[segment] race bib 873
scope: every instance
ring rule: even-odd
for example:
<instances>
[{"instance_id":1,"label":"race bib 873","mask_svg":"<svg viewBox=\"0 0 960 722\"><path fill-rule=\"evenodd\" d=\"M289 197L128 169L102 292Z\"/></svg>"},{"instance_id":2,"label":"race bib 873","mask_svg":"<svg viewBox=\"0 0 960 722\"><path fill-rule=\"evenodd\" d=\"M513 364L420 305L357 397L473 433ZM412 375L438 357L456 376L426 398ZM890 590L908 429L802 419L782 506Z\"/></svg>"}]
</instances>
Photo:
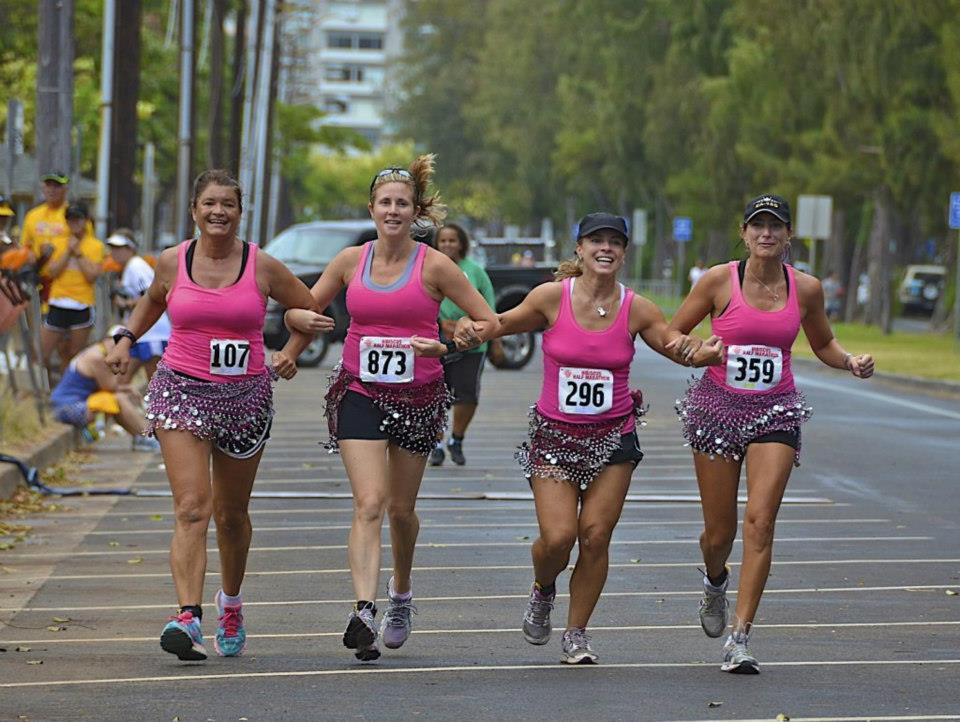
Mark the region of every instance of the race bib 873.
<instances>
[{"instance_id":1,"label":"race bib 873","mask_svg":"<svg viewBox=\"0 0 960 722\"><path fill-rule=\"evenodd\" d=\"M362 381L382 383L410 383L414 377L414 351L409 338L387 337L371 337L365 336L360 339L360 377Z\"/></svg>"},{"instance_id":2,"label":"race bib 873","mask_svg":"<svg viewBox=\"0 0 960 722\"><path fill-rule=\"evenodd\" d=\"M246 375L250 352L250 342L242 339L211 339L210 346L209 373L213 375L235 376Z\"/></svg>"},{"instance_id":3,"label":"race bib 873","mask_svg":"<svg viewBox=\"0 0 960 722\"><path fill-rule=\"evenodd\" d=\"M764 391L775 387L780 383L783 369L783 357L781 348L758 345L732 345L727 347L726 382L731 387L743 390Z\"/></svg>"},{"instance_id":4,"label":"race bib 873","mask_svg":"<svg viewBox=\"0 0 960 722\"><path fill-rule=\"evenodd\" d=\"M559 371L558 396L560 410L566 414L595 415L610 410L613 404L613 374L610 370L604 369L561 367Z\"/></svg>"}]
</instances>

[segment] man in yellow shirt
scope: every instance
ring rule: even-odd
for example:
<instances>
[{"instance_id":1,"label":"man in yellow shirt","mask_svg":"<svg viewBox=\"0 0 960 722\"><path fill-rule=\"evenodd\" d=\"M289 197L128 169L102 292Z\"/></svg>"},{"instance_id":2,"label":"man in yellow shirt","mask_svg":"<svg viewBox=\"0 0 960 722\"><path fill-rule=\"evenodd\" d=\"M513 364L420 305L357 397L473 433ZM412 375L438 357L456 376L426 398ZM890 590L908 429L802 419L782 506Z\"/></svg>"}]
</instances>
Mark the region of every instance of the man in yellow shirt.
<instances>
[{"instance_id":1,"label":"man in yellow shirt","mask_svg":"<svg viewBox=\"0 0 960 722\"><path fill-rule=\"evenodd\" d=\"M66 241L70 235L65 218L66 202L69 178L62 173L55 171L41 177L43 188L44 202L29 211L25 216L21 236L21 244L33 254L37 261L38 268L41 272L43 284L41 295L43 302L47 300L49 289L49 278L44 272L44 265L48 262L56 240Z\"/></svg>"},{"instance_id":2,"label":"man in yellow shirt","mask_svg":"<svg viewBox=\"0 0 960 722\"><path fill-rule=\"evenodd\" d=\"M83 205L73 204L66 208L64 215L68 230L67 237L53 237L50 242L51 250L42 273L51 280L47 314L40 332L41 353L45 366L50 369L50 358L59 341L66 336L67 350L61 354L60 367L61 374L73 356L86 346L94 322L95 280L100 275L105 253L104 244L94 237L89 225L87 208Z\"/></svg>"}]
</instances>

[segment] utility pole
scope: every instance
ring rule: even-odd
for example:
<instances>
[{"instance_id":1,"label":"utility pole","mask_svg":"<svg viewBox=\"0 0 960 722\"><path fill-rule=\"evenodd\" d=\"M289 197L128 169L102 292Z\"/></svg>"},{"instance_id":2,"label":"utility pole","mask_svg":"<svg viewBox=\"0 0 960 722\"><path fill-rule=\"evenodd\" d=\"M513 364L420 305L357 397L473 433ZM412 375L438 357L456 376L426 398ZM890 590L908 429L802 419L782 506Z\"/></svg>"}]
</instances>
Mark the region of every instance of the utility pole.
<instances>
[{"instance_id":1,"label":"utility pole","mask_svg":"<svg viewBox=\"0 0 960 722\"><path fill-rule=\"evenodd\" d=\"M138 149L138 124L137 107L140 85L142 19L142 0L121 0L116 3L115 33L114 42L113 105L111 139L109 208L113 226L134 228L139 199L135 181Z\"/></svg>"},{"instance_id":2,"label":"utility pole","mask_svg":"<svg viewBox=\"0 0 960 722\"><path fill-rule=\"evenodd\" d=\"M55 170L68 173L71 165L71 131L73 120L74 0L39 0L36 126L37 167L40 174Z\"/></svg>"},{"instance_id":3,"label":"utility pole","mask_svg":"<svg viewBox=\"0 0 960 722\"><path fill-rule=\"evenodd\" d=\"M176 223L176 241L181 241L194 234L191 222L188 228L193 127L192 129L194 80L194 0L180 0L180 105L178 139L177 188L176 205L177 212Z\"/></svg>"},{"instance_id":4,"label":"utility pole","mask_svg":"<svg viewBox=\"0 0 960 722\"><path fill-rule=\"evenodd\" d=\"M256 77L261 40L260 23L260 10L263 0L251 0L252 8L248 20L246 36L247 46L247 56L245 69L242 129L242 144L240 149L239 180L243 193L249 197L252 183L254 158L254 131L253 126L256 121L253 115L254 85ZM249 240L250 212L241 215L240 230L240 239Z\"/></svg>"},{"instance_id":5,"label":"utility pole","mask_svg":"<svg viewBox=\"0 0 960 722\"><path fill-rule=\"evenodd\" d=\"M96 236L101 239L106 238L109 216L111 148L112 127L113 73L116 0L104 0L102 56L101 63L101 118L98 156L97 179L97 198L95 218Z\"/></svg>"},{"instance_id":6,"label":"utility pole","mask_svg":"<svg viewBox=\"0 0 960 722\"><path fill-rule=\"evenodd\" d=\"M263 47L257 82L256 114L257 118L255 145L254 176L251 209L251 225L247 240L260 245L263 240L263 223L266 207L266 179L268 162L267 153L267 145L272 102L271 81L273 73L273 65L275 41L276 0L267 0L264 16L263 39Z\"/></svg>"}]
</instances>

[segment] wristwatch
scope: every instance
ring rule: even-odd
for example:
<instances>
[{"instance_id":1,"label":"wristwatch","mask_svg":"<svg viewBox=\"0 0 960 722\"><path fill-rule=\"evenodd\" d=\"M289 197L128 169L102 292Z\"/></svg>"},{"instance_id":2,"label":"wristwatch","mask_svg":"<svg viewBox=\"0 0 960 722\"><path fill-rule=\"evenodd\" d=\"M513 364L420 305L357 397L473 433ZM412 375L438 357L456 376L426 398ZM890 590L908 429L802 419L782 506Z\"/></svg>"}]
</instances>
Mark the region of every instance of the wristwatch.
<instances>
[{"instance_id":1,"label":"wristwatch","mask_svg":"<svg viewBox=\"0 0 960 722\"><path fill-rule=\"evenodd\" d=\"M453 340L447 340L443 342L447 350L447 354L453 354L458 352L458 348L456 344Z\"/></svg>"},{"instance_id":2,"label":"wristwatch","mask_svg":"<svg viewBox=\"0 0 960 722\"><path fill-rule=\"evenodd\" d=\"M132 345L137 343L137 337L130 330L124 327L120 327L117 331L112 338L115 343L119 343L119 339L125 338L129 339Z\"/></svg>"}]
</instances>

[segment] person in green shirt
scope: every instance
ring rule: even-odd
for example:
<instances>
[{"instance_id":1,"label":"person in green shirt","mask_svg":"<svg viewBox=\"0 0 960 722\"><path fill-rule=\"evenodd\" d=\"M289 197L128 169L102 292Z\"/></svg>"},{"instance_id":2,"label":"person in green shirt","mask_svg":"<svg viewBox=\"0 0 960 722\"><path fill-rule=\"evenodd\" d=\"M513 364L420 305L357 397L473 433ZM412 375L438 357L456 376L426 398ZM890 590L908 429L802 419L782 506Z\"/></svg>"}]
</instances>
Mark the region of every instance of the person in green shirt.
<instances>
[{"instance_id":1,"label":"person in green shirt","mask_svg":"<svg viewBox=\"0 0 960 722\"><path fill-rule=\"evenodd\" d=\"M446 445L453 463L464 466L463 440L478 405L481 377L489 345L485 343L470 351L456 355L444 364L446 382L454 394L453 417L451 436ZM436 248L455 262L492 309L495 303L493 287L488 275L480 265L466 257L469 249L469 239L465 230L457 224L447 223L437 231ZM439 320L441 336L445 339L452 339L456 323L465 313L449 299L445 298L440 305ZM429 457L431 466L440 466L446 457L442 437ZM490 344L500 344L498 340ZM492 354L497 350L490 348Z\"/></svg>"}]
</instances>

